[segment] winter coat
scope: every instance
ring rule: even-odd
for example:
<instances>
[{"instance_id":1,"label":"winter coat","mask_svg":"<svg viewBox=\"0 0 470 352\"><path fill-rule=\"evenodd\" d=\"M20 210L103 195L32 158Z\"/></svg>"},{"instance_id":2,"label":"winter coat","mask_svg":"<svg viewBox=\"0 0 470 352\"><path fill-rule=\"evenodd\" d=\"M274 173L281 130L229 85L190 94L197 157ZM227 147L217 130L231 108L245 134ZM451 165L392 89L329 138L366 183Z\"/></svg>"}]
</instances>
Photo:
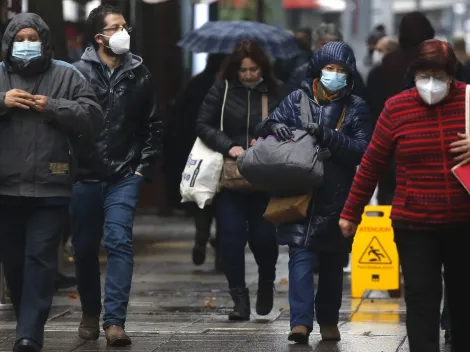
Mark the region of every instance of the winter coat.
<instances>
[{"instance_id":1,"label":"winter coat","mask_svg":"<svg viewBox=\"0 0 470 352\"><path fill-rule=\"evenodd\" d=\"M50 30L38 15L30 13L22 13L15 16L9 24L2 39L2 55L5 59L0 66L0 195L43 198L60 197L70 197L77 169L76 147L79 139L92 135L103 124L103 115L96 97L91 87L80 72L71 65L61 61L52 60ZM23 28L32 28L37 31L42 43L42 55L26 64L12 59L11 55L14 39L17 33ZM47 105L45 111L39 113L33 109L10 108L5 105L4 100L7 92L12 89L20 89L35 95L47 96Z\"/></svg>"},{"instance_id":2,"label":"winter coat","mask_svg":"<svg viewBox=\"0 0 470 352\"><path fill-rule=\"evenodd\" d=\"M308 94L313 118L323 126L323 135L320 144L320 148L327 148L331 153L331 157L324 161L325 174L323 186L314 194L313 201L307 219L294 224L285 225L278 228L279 243L283 245L293 245L310 247L318 251L333 251L340 252L351 251L351 240L345 239L340 230L338 223L341 211L348 195L356 170L371 137L371 119L367 105L363 99L348 93L343 98L321 105L317 103L312 91L312 86L314 79L320 76L322 68L329 63L338 63L343 65L349 70L349 90L352 86L356 72L356 66L353 51L343 42L331 42L315 53L311 60L307 78L302 84L301 88ZM300 109L301 92L296 90L285 99L268 119L285 124L290 127L302 128ZM343 108L345 108L345 119L339 131L334 130L340 118Z\"/></svg>"},{"instance_id":3,"label":"winter coat","mask_svg":"<svg viewBox=\"0 0 470 352\"><path fill-rule=\"evenodd\" d=\"M230 149L235 146L240 146L246 149L252 139L256 138L260 133L259 129L262 121L262 94L268 95L268 112L272 112L277 106L281 100L282 94L280 90L273 92L268 90L267 84L263 82L253 88L249 88L245 86L237 79L229 82L229 85L224 113L223 131L221 131L221 115L225 89L226 84L224 80L218 80L211 88L205 98L199 112L196 124L196 133L208 147L227 156Z\"/></svg>"},{"instance_id":4,"label":"winter coat","mask_svg":"<svg viewBox=\"0 0 470 352\"><path fill-rule=\"evenodd\" d=\"M123 56L120 67L111 74L108 68L100 59L94 47L88 47L79 61L73 64L79 70L92 85L105 114L105 121L104 126L94 138L80 145L79 179L102 180L115 180L132 175L136 172L143 174L146 179L152 179L157 162L161 154L163 129L162 120L158 110L155 88L149 71L143 64L143 59L130 53Z\"/></svg>"}]
</instances>

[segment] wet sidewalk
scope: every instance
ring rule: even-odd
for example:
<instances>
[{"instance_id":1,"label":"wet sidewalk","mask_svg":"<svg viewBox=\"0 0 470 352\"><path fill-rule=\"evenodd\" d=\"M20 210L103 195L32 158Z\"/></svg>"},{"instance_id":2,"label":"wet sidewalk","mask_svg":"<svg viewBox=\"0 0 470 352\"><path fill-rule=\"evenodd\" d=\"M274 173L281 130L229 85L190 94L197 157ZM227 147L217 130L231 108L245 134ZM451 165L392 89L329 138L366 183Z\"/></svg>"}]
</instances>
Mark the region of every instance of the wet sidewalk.
<instances>
[{"instance_id":1,"label":"wet sidewalk","mask_svg":"<svg viewBox=\"0 0 470 352\"><path fill-rule=\"evenodd\" d=\"M132 292L126 329L133 341L133 346L115 349L121 351L164 352L189 351L194 352L237 351L302 352L306 351L325 352L408 352L404 319L405 315L404 302L398 299L350 299L349 275L345 275L343 302L340 317L340 329L343 339L338 343L321 343L318 326L314 327L309 346L294 345L286 340L289 331L287 253L285 248L281 248L276 285L275 307L269 316L264 317L256 316L253 308L251 322L228 322L227 315L232 306L224 276L214 271L213 254L209 249L207 263L200 267L195 267L191 261L193 229L191 221L183 218L161 218L140 216L136 221L135 234L135 267ZM45 352L100 351L115 350L106 346L103 335L97 342L87 342L79 339L76 332L81 315L79 302L75 289L61 291L57 294L46 330ZM15 320L11 307L1 306L0 311L0 351L11 351L14 337ZM257 275L253 257L247 250L247 279L254 308L256 297ZM72 273L74 268L70 265L65 268L66 273ZM448 351L443 344L442 351Z\"/></svg>"}]
</instances>

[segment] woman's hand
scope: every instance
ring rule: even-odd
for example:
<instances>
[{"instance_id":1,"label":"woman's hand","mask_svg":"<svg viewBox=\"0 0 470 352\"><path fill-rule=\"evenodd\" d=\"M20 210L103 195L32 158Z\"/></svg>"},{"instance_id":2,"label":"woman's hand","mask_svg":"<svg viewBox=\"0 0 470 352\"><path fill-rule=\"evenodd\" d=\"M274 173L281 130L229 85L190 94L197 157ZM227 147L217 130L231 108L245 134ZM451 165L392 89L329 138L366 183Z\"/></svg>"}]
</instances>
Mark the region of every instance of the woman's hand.
<instances>
[{"instance_id":1,"label":"woman's hand","mask_svg":"<svg viewBox=\"0 0 470 352\"><path fill-rule=\"evenodd\" d=\"M242 147L236 146L230 149L228 153L230 157L234 158L235 159L244 152L244 149Z\"/></svg>"},{"instance_id":2,"label":"woman's hand","mask_svg":"<svg viewBox=\"0 0 470 352\"><path fill-rule=\"evenodd\" d=\"M339 221L339 226L342 233L344 237L349 237L354 236L357 230L358 225L348 220L341 218Z\"/></svg>"},{"instance_id":3,"label":"woman's hand","mask_svg":"<svg viewBox=\"0 0 470 352\"><path fill-rule=\"evenodd\" d=\"M285 124L279 123L277 123L272 125L270 129L271 130L270 132L274 134L276 138L280 141L286 141L294 137L294 136L291 130Z\"/></svg>"},{"instance_id":4,"label":"woman's hand","mask_svg":"<svg viewBox=\"0 0 470 352\"><path fill-rule=\"evenodd\" d=\"M23 90L17 89L12 89L5 93L4 103L7 107L11 108L16 107L24 109L29 109L34 106L34 96L27 92Z\"/></svg>"},{"instance_id":5,"label":"woman's hand","mask_svg":"<svg viewBox=\"0 0 470 352\"><path fill-rule=\"evenodd\" d=\"M250 145L252 147L257 144L255 143L257 142L256 139L252 139Z\"/></svg>"},{"instance_id":6,"label":"woman's hand","mask_svg":"<svg viewBox=\"0 0 470 352\"><path fill-rule=\"evenodd\" d=\"M460 154L453 159L457 161L458 162L463 162L461 161L470 162L470 137L465 134L461 133L458 133L458 135L461 139L450 144L450 152L456 154Z\"/></svg>"}]
</instances>

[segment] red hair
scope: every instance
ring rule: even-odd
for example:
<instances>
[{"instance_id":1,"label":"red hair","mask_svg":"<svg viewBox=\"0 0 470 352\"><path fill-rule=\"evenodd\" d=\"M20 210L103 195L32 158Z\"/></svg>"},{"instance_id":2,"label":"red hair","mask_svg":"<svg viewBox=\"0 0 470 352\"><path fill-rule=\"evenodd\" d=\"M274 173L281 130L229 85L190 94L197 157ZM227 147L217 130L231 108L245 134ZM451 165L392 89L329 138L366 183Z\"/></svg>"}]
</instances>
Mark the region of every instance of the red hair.
<instances>
[{"instance_id":1,"label":"red hair","mask_svg":"<svg viewBox=\"0 0 470 352\"><path fill-rule=\"evenodd\" d=\"M412 72L427 70L444 70L450 77L455 77L458 61L452 47L449 43L440 40L432 39L423 42L418 48L417 54L411 66Z\"/></svg>"}]
</instances>

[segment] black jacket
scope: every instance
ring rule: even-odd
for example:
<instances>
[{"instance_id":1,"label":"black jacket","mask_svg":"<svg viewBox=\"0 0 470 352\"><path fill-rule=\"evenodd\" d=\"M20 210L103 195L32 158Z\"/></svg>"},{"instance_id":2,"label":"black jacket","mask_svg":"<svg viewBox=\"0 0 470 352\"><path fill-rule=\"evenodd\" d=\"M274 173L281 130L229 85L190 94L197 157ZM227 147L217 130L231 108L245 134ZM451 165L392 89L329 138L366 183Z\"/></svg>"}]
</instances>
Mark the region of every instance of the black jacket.
<instances>
[{"instance_id":1,"label":"black jacket","mask_svg":"<svg viewBox=\"0 0 470 352\"><path fill-rule=\"evenodd\" d=\"M88 142L81 145L79 164L80 179L101 180L114 180L134 174L136 171L144 175L146 179L151 179L158 159L161 153L162 127L162 119L158 114L156 97L150 73L143 64L140 57L128 53L123 58L121 67L109 77L107 67L100 60L94 48L89 47L75 66L91 84L99 100L105 115L105 121L104 128Z\"/></svg>"},{"instance_id":2,"label":"black jacket","mask_svg":"<svg viewBox=\"0 0 470 352\"><path fill-rule=\"evenodd\" d=\"M262 94L268 94L268 109L270 113L274 110L282 99L282 93L280 89L275 92L268 91L268 87L264 82L252 89L246 87L237 80L228 83L229 85L224 113L223 131L221 131L221 115L225 89L225 80L217 80L208 92L200 109L196 123L196 133L208 147L227 156L230 149L234 146L240 146L246 149L252 139L256 137L260 134L259 128L262 121Z\"/></svg>"},{"instance_id":3,"label":"black jacket","mask_svg":"<svg viewBox=\"0 0 470 352\"><path fill-rule=\"evenodd\" d=\"M13 18L7 28L2 40L2 55L4 59L0 66L0 195L42 198L71 196L72 186L77 169L76 146L78 140L92 135L95 129L100 129L103 122L103 115L96 97L87 81L72 65L61 61L51 60L52 52L50 44L50 30L38 15L30 13L21 13ZM11 49L16 33L24 28L34 28L41 38L43 52L41 56L26 63L11 58ZM38 112L33 109L9 108L4 103L6 93L12 89L20 89L30 93L47 97L46 111Z\"/></svg>"}]
</instances>

